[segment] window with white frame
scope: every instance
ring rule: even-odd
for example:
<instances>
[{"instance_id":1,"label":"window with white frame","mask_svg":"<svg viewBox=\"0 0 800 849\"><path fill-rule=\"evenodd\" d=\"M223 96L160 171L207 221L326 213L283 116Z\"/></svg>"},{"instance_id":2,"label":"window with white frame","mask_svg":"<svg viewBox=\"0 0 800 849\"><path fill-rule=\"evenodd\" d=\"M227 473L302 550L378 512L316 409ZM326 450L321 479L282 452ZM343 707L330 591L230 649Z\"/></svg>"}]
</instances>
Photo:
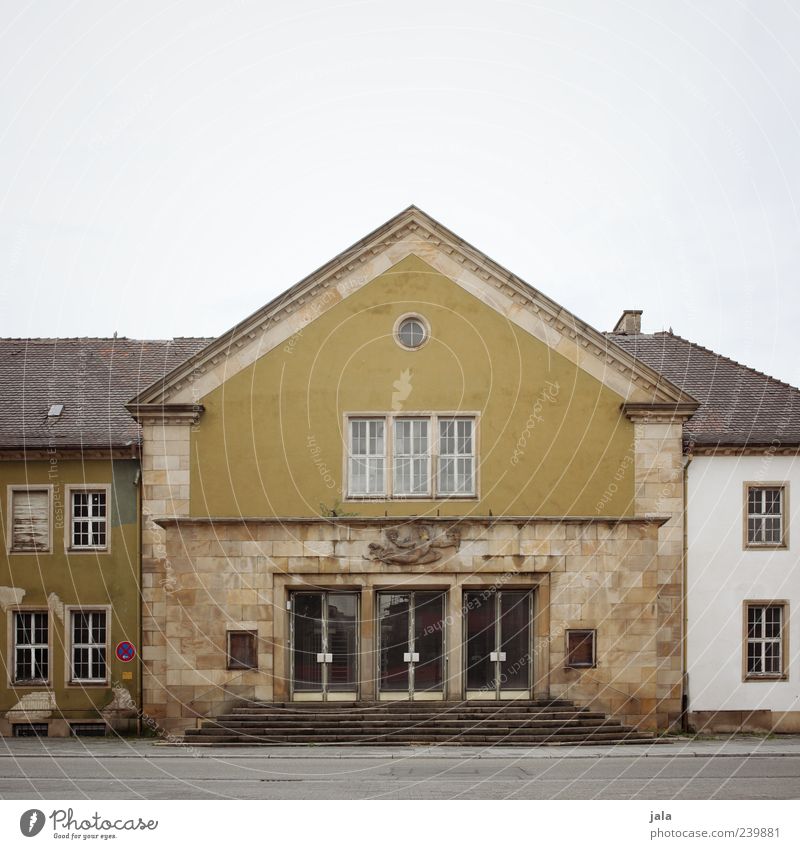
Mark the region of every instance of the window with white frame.
<instances>
[{"instance_id":1,"label":"window with white frame","mask_svg":"<svg viewBox=\"0 0 800 849\"><path fill-rule=\"evenodd\" d=\"M374 419L351 419L350 424L349 490L351 495L360 496L377 496L385 494L386 445L385 434L385 420L372 418Z\"/></svg>"},{"instance_id":2,"label":"window with white frame","mask_svg":"<svg viewBox=\"0 0 800 849\"><path fill-rule=\"evenodd\" d=\"M106 644L107 640L107 617L105 611L72 611L71 681L75 682L93 683L106 681L107 676Z\"/></svg>"},{"instance_id":3,"label":"window with white frame","mask_svg":"<svg viewBox=\"0 0 800 849\"><path fill-rule=\"evenodd\" d=\"M71 493L71 524L70 545L71 549L107 549L107 491L103 489L73 489Z\"/></svg>"},{"instance_id":4,"label":"window with white frame","mask_svg":"<svg viewBox=\"0 0 800 849\"><path fill-rule=\"evenodd\" d=\"M353 498L393 498L468 497L476 495L475 476L475 418L470 416L394 414L379 416L349 418L347 496Z\"/></svg>"},{"instance_id":5,"label":"window with white frame","mask_svg":"<svg viewBox=\"0 0 800 849\"><path fill-rule=\"evenodd\" d=\"M781 485L747 485L747 517L746 540L748 546L781 547L785 544L785 487Z\"/></svg>"},{"instance_id":6,"label":"window with white frame","mask_svg":"<svg viewBox=\"0 0 800 849\"><path fill-rule=\"evenodd\" d=\"M35 488L20 487L10 489L10 541L9 550L13 553L48 552L51 546L50 497L49 487Z\"/></svg>"},{"instance_id":7,"label":"window with white frame","mask_svg":"<svg viewBox=\"0 0 800 849\"><path fill-rule=\"evenodd\" d=\"M746 678L781 677L784 671L784 648L785 604L747 603L746 608Z\"/></svg>"},{"instance_id":8,"label":"window with white frame","mask_svg":"<svg viewBox=\"0 0 800 849\"><path fill-rule=\"evenodd\" d=\"M439 469L438 490L441 495L470 495L474 493L474 438L473 429L474 421L470 418L439 419Z\"/></svg>"},{"instance_id":9,"label":"window with white frame","mask_svg":"<svg viewBox=\"0 0 800 849\"><path fill-rule=\"evenodd\" d=\"M422 418L395 418L394 423L393 460L393 491L394 495L425 496L430 494L430 469L431 457L429 447L429 420Z\"/></svg>"},{"instance_id":10,"label":"window with white frame","mask_svg":"<svg viewBox=\"0 0 800 849\"><path fill-rule=\"evenodd\" d=\"M49 632L48 613L44 611L15 611L14 616L13 632L14 638L14 683L36 682L40 683L47 682L49 675Z\"/></svg>"}]
</instances>

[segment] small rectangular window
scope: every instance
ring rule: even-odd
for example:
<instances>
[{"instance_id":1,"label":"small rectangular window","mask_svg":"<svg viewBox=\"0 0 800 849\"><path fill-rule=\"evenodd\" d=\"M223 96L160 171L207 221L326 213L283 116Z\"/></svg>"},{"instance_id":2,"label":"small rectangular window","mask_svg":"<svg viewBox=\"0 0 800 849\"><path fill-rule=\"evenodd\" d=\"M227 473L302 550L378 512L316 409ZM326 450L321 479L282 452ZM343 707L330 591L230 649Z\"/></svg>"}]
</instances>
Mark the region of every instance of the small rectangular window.
<instances>
[{"instance_id":1,"label":"small rectangular window","mask_svg":"<svg viewBox=\"0 0 800 849\"><path fill-rule=\"evenodd\" d=\"M776 604L748 603L746 607L746 678L782 677L784 671L784 652L785 604Z\"/></svg>"},{"instance_id":2,"label":"small rectangular window","mask_svg":"<svg viewBox=\"0 0 800 849\"><path fill-rule=\"evenodd\" d=\"M443 495L470 495L474 493L474 451L473 418L444 418L439 420L439 461L438 492Z\"/></svg>"},{"instance_id":3,"label":"small rectangular window","mask_svg":"<svg viewBox=\"0 0 800 849\"><path fill-rule=\"evenodd\" d=\"M14 683L48 682L49 674L49 625L47 612L16 611L14 615Z\"/></svg>"},{"instance_id":4,"label":"small rectangular window","mask_svg":"<svg viewBox=\"0 0 800 849\"><path fill-rule=\"evenodd\" d=\"M254 669L258 667L257 658L256 634L251 631L228 631L228 669Z\"/></svg>"},{"instance_id":5,"label":"small rectangular window","mask_svg":"<svg viewBox=\"0 0 800 849\"><path fill-rule=\"evenodd\" d=\"M350 458L349 481L350 495L358 496L385 495L385 467L386 463L385 422L381 419L352 419L350 423Z\"/></svg>"},{"instance_id":6,"label":"small rectangular window","mask_svg":"<svg viewBox=\"0 0 800 849\"><path fill-rule=\"evenodd\" d=\"M50 541L50 491L46 488L38 489L12 489L11 494L11 552L48 552L51 546Z\"/></svg>"},{"instance_id":7,"label":"small rectangular window","mask_svg":"<svg viewBox=\"0 0 800 849\"><path fill-rule=\"evenodd\" d=\"M104 682L107 678L107 624L105 611L72 611L72 681L90 683Z\"/></svg>"},{"instance_id":8,"label":"small rectangular window","mask_svg":"<svg viewBox=\"0 0 800 849\"><path fill-rule=\"evenodd\" d=\"M753 547L783 547L785 543L785 487L772 485L747 485L747 520L746 535L747 545Z\"/></svg>"},{"instance_id":9,"label":"small rectangular window","mask_svg":"<svg viewBox=\"0 0 800 849\"><path fill-rule=\"evenodd\" d=\"M596 667L596 630L567 630L567 650L566 667L587 668Z\"/></svg>"},{"instance_id":10,"label":"small rectangular window","mask_svg":"<svg viewBox=\"0 0 800 849\"><path fill-rule=\"evenodd\" d=\"M90 490L72 490L71 495L71 549L105 549L107 545L107 494L105 490Z\"/></svg>"}]
</instances>

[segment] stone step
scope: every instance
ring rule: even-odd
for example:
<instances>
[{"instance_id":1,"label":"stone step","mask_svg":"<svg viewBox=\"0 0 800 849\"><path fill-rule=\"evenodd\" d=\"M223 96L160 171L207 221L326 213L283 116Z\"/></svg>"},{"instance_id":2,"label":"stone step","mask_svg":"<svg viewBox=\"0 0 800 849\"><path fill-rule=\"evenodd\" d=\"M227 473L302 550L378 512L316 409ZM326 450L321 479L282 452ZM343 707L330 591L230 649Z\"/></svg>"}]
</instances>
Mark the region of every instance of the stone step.
<instances>
[{"instance_id":1,"label":"stone step","mask_svg":"<svg viewBox=\"0 0 800 849\"><path fill-rule=\"evenodd\" d=\"M391 722L424 723L445 721L452 722L513 722L522 724L532 722L558 722L587 719L588 720L605 718L601 712L565 712L557 714L550 712L523 714L501 712L494 714L471 714L467 712L456 713L382 714L361 714L357 715L345 714L334 718L337 723ZM216 722L261 722L265 721L282 723L303 722L331 722L331 716L324 713L289 714L249 713L237 713L216 716Z\"/></svg>"},{"instance_id":2,"label":"stone step","mask_svg":"<svg viewBox=\"0 0 800 849\"><path fill-rule=\"evenodd\" d=\"M468 719L457 721L441 718L436 721L424 722L376 721L344 721L333 724L330 719L302 720L279 722L256 720L212 720L205 724L210 727L238 729L267 728L278 730L290 730L298 727L323 730L329 728L356 730L363 728L382 730L398 728L435 729L446 727L450 729L480 729L484 731L492 731L507 728L525 729L534 727L542 729L572 727L595 727L607 724L608 720L601 716L587 719L552 720L517 722L501 719L489 721Z\"/></svg>"},{"instance_id":3,"label":"stone step","mask_svg":"<svg viewBox=\"0 0 800 849\"><path fill-rule=\"evenodd\" d=\"M519 735L511 737L477 736L468 738L443 738L432 735L413 734L393 736L377 735L368 738L343 735L332 735L322 740L316 735L254 735L250 736L224 735L215 738L188 736L184 739L187 745L215 745L226 744L249 745L410 745L499 745L520 746L600 744L619 743L649 743L658 741L645 734L638 733L609 732L600 734L540 735Z\"/></svg>"},{"instance_id":4,"label":"stone step","mask_svg":"<svg viewBox=\"0 0 800 849\"><path fill-rule=\"evenodd\" d=\"M332 703L283 703L279 704L244 702L222 715L205 721L200 728L186 730L184 740L187 744L262 745L395 745L421 744L502 745L543 745L555 743L650 741L653 736L628 727L603 714L564 700L529 700L525 702L452 702Z\"/></svg>"}]
</instances>

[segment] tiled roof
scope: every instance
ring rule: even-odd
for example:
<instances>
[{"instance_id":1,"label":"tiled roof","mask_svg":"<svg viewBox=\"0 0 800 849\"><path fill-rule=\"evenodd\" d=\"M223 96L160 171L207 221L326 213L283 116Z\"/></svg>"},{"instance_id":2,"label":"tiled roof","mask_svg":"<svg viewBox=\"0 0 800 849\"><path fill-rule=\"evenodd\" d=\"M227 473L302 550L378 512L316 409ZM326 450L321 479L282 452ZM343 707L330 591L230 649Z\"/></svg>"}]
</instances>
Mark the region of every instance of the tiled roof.
<instances>
[{"instance_id":1,"label":"tiled roof","mask_svg":"<svg viewBox=\"0 0 800 849\"><path fill-rule=\"evenodd\" d=\"M139 428L124 406L126 402L212 341L205 338L179 338L161 341L120 338L66 338L62 339L0 339L0 448L105 448L126 446L139 441ZM64 409L60 416L48 418L49 406L63 403Z\"/></svg>"},{"instance_id":2,"label":"tiled roof","mask_svg":"<svg viewBox=\"0 0 800 849\"><path fill-rule=\"evenodd\" d=\"M645 363L700 402L700 407L684 428L684 443L702 446L787 446L800 445L800 389L747 367L669 332L652 334L607 334L608 338Z\"/></svg>"}]
</instances>

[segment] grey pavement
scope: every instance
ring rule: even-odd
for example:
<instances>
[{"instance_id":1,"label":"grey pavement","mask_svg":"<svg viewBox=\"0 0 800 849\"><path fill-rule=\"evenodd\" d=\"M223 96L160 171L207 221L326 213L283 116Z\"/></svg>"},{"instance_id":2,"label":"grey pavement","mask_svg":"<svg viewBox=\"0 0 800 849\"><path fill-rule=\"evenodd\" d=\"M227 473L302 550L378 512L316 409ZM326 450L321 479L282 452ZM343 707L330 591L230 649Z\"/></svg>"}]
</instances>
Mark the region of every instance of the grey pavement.
<instances>
[{"instance_id":1,"label":"grey pavement","mask_svg":"<svg viewBox=\"0 0 800 849\"><path fill-rule=\"evenodd\" d=\"M753 799L800 799L800 737L765 738L738 736L712 739L677 738L671 743L612 746L514 748L440 747L180 747L161 745L148 740L0 739L0 798L5 799L207 799L503 799Z\"/></svg>"}]
</instances>

